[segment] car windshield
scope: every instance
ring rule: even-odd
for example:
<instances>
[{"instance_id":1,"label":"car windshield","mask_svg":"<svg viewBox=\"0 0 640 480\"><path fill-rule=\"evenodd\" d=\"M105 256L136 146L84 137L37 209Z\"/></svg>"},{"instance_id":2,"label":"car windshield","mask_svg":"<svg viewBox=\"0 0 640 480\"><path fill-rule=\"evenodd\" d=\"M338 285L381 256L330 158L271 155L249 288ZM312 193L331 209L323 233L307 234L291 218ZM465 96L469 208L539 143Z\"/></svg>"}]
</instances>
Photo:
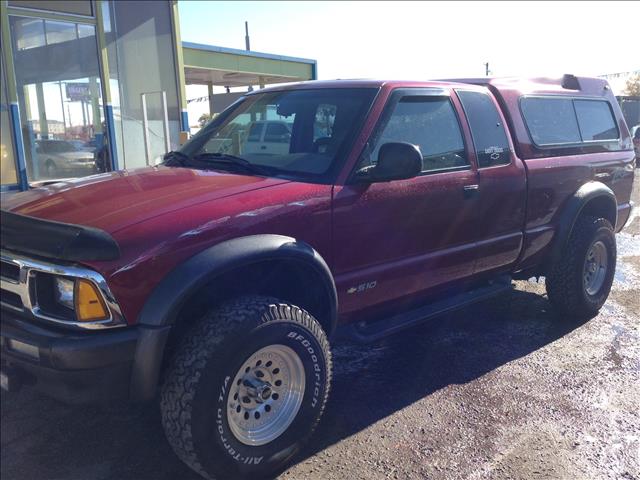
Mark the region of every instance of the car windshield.
<instances>
[{"instance_id":1,"label":"car windshield","mask_svg":"<svg viewBox=\"0 0 640 480\"><path fill-rule=\"evenodd\" d=\"M241 169L258 175L277 176L305 181L322 182L329 181L345 155L376 93L377 89L357 89L342 88L332 89L288 90L251 94L229 108L201 130L177 152L171 152L165 161L166 165L231 170Z\"/></svg>"}]
</instances>

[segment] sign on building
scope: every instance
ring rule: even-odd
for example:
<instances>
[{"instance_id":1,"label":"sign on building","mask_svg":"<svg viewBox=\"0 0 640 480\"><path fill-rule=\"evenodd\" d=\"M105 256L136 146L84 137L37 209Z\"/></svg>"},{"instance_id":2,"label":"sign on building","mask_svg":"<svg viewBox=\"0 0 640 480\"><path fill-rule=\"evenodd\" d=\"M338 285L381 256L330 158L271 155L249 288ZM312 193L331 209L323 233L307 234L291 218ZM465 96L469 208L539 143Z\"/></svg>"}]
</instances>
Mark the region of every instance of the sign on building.
<instances>
[{"instance_id":1,"label":"sign on building","mask_svg":"<svg viewBox=\"0 0 640 480\"><path fill-rule=\"evenodd\" d=\"M90 93L89 84L85 82L82 83L78 82L74 82L65 84L67 98L71 101L89 101L91 97Z\"/></svg>"}]
</instances>

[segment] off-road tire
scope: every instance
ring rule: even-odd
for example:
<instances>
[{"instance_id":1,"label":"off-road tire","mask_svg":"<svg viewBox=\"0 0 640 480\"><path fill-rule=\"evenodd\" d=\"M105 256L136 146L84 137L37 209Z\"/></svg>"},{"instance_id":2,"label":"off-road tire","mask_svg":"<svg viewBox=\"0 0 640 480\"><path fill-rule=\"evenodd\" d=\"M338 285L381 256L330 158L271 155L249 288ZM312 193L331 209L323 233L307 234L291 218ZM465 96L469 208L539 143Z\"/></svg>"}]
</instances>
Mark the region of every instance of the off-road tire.
<instances>
[{"instance_id":1,"label":"off-road tire","mask_svg":"<svg viewBox=\"0 0 640 480\"><path fill-rule=\"evenodd\" d=\"M588 319L596 315L605 302L609 294L615 273L616 259L616 241L612 225L607 219L590 216L582 216L577 219L573 229L557 263L551 267L550 271L546 278L546 288L550 302L562 317L567 318ZM585 288L583 279L586 257L591 247L598 241L602 242L606 248L608 262L603 284L595 294L590 295Z\"/></svg>"},{"instance_id":2,"label":"off-road tire","mask_svg":"<svg viewBox=\"0 0 640 480\"><path fill-rule=\"evenodd\" d=\"M258 296L245 296L230 301L210 311L198 321L182 341L170 365L162 387L160 403L163 427L168 441L181 460L204 477L210 479L258 477L279 472L299 450L315 429L324 409L329 392L331 377L331 355L328 340L321 326L309 313L298 307L273 298ZM278 344L290 347L300 357L305 373L305 389L300 409L287 430L271 442L261 446L251 446L241 443L231 431L227 417L227 402L236 373L253 354L265 346Z\"/></svg>"}]
</instances>

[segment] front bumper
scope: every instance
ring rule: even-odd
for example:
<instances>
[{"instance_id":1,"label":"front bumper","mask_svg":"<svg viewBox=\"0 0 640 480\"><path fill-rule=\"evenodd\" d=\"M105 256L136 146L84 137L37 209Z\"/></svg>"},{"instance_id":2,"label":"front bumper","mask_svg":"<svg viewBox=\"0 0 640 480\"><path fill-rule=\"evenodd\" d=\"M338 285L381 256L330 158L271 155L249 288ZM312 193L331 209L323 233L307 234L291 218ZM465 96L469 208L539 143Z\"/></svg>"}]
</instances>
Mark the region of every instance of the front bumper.
<instances>
[{"instance_id":1,"label":"front bumper","mask_svg":"<svg viewBox=\"0 0 640 480\"><path fill-rule=\"evenodd\" d=\"M3 387L10 390L25 385L32 385L50 396L69 403L97 403L130 398L132 373L135 362L139 331L134 327L95 332L78 332L40 326L3 309L0 330L0 346Z\"/></svg>"}]
</instances>

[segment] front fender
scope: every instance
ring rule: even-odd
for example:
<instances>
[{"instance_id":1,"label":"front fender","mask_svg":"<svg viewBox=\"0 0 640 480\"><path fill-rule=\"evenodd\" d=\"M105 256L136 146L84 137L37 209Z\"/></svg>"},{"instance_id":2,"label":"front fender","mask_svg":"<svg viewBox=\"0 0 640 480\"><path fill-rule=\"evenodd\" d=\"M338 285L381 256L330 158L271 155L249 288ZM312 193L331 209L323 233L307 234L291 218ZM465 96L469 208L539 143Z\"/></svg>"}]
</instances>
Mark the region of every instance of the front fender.
<instances>
[{"instance_id":1,"label":"front fender","mask_svg":"<svg viewBox=\"0 0 640 480\"><path fill-rule=\"evenodd\" d=\"M172 270L158 285L147 300L138 318L138 327L141 333L138 340L131 379L131 397L137 400L149 400L155 393L161 367L163 354L169 331L184 304L191 294L217 277L236 268L248 266L254 263L270 260L284 260L300 262L317 272L330 303L328 307L330 331L334 331L337 321L337 293L331 272L323 258L310 246L291 237L279 235L264 234L243 237L222 242L195 255Z\"/></svg>"},{"instance_id":2,"label":"front fender","mask_svg":"<svg viewBox=\"0 0 640 480\"><path fill-rule=\"evenodd\" d=\"M262 261L283 259L297 261L315 269L322 279L326 292L333 303L331 323L334 327L337 320L337 295L332 275L326 263L317 251L307 244L287 236L271 234L260 234L228 240L202 251L176 267L166 276L154 290L144 306L138 319L138 325L161 326L173 324L181 307L190 294L216 277L233 269Z\"/></svg>"}]
</instances>

